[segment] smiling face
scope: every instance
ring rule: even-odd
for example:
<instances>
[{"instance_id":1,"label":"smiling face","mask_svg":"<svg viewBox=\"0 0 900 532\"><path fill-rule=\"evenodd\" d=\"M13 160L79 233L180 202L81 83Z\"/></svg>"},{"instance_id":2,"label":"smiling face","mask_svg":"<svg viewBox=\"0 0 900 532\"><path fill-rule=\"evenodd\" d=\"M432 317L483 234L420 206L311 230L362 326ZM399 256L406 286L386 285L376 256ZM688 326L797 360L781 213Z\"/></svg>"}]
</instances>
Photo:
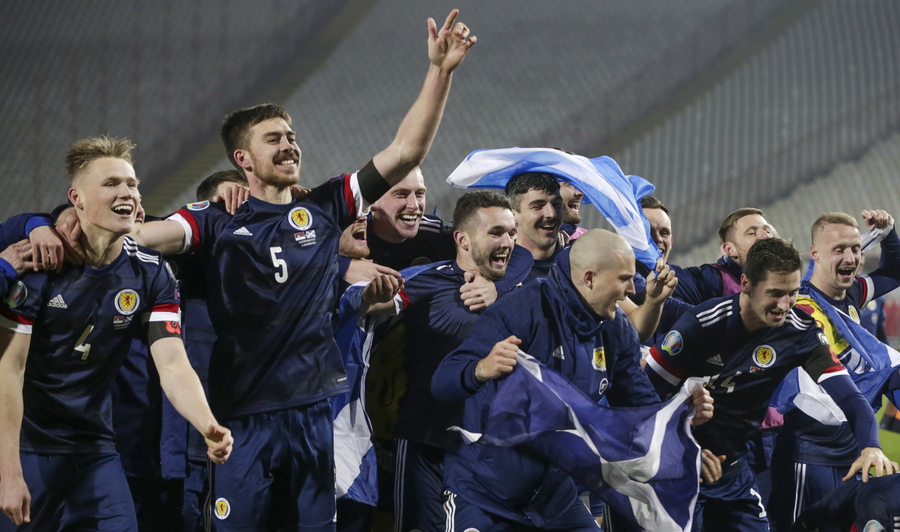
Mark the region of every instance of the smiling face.
<instances>
[{"instance_id":1,"label":"smiling face","mask_svg":"<svg viewBox=\"0 0 900 532\"><path fill-rule=\"evenodd\" d=\"M140 196L138 192L138 182L132 165L126 160L114 157L101 157L90 162L74 177L69 193L69 199L75 207L78 218L85 233L97 230L107 231L116 235L131 233L140 204Z\"/></svg>"},{"instance_id":2,"label":"smiling face","mask_svg":"<svg viewBox=\"0 0 900 532\"><path fill-rule=\"evenodd\" d=\"M670 218L666 212L661 209L649 208L643 210L643 211L649 222L652 238L661 251L664 262L668 262L668 258L672 248L673 238Z\"/></svg>"},{"instance_id":3,"label":"smiling face","mask_svg":"<svg viewBox=\"0 0 900 532\"><path fill-rule=\"evenodd\" d=\"M734 262L743 267L750 247L759 240L771 238L773 233L771 228L763 216L756 214L752 214L743 217L737 220L729 232L728 240L722 245L723 250Z\"/></svg>"},{"instance_id":4,"label":"smiling face","mask_svg":"<svg viewBox=\"0 0 900 532\"><path fill-rule=\"evenodd\" d=\"M282 188L298 183L301 163L301 152L296 142L296 135L284 118L272 118L259 122L249 129L249 147L235 150L234 159L243 169L248 179L252 183L254 179L265 185Z\"/></svg>"},{"instance_id":5,"label":"smiling face","mask_svg":"<svg viewBox=\"0 0 900 532\"><path fill-rule=\"evenodd\" d=\"M563 223L577 224L581 222L580 208L584 194L569 183L564 181L560 181L560 194L562 198L563 212Z\"/></svg>"},{"instance_id":6,"label":"smiling face","mask_svg":"<svg viewBox=\"0 0 900 532\"><path fill-rule=\"evenodd\" d=\"M518 243L531 251L535 259L544 259L550 257L558 240L558 236L561 223L563 206L561 196L539 189L531 189L521 196L518 212L514 212L518 227Z\"/></svg>"},{"instance_id":7,"label":"smiling face","mask_svg":"<svg viewBox=\"0 0 900 532\"><path fill-rule=\"evenodd\" d=\"M473 219L467 223L465 231L457 230L454 236L457 241L457 263L465 270L476 270L485 278L491 281L497 281L503 278L506 272L512 250L516 240L515 218L511 210L499 207L486 207L478 210Z\"/></svg>"},{"instance_id":8,"label":"smiling face","mask_svg":"<svg viewBox=\"0 0 900 532\"><path fill-rule=\"evenodd\" d=\"M372 216L372 230L379 238L392 243L399 243L416 236L426 205L426 189L423 176L420 170L416 168L402 180L390 189L371 206Z\"/></svg>"},{"instance_id":9,"label":"smiling face","mask_svg":"<svg viewBox=\"0 0 900 532\"><path fill-rule=\"evenodd\" d=\"M800 287L801 274L799 270L789 273L769 272L764 279L752 285L746 275L742 275L741 316L745 326L750 332L763 327L779 327L783 325L791 308L795 305Z\"/></svg>"},{"instance_id":10,"label":"smiling face","mask_svg":"<svg viewBox=\"0 0 900 532\"><path fill-rule=\"evenodd\" d=\"M823 226L821 230L816 234L815 239L810 249L812 257L815 261L815 265L811 281L815 286L834 299L844 299L847 290L851 287L862 265L860 231L855 227L837 223L830 223Z\"/></svg>"},{"instance_id":11,"label":"smiling face","mask_svg":"<svg viewBox=\"0 0 900 532\"><path fill-rule=\"evenodd\" d=\"M355 259L361 259L366 258L370 255L370 250L367 243L367 217L361 217L343 231L339 243L339 255Z\"/></svg>"}]
</instances>

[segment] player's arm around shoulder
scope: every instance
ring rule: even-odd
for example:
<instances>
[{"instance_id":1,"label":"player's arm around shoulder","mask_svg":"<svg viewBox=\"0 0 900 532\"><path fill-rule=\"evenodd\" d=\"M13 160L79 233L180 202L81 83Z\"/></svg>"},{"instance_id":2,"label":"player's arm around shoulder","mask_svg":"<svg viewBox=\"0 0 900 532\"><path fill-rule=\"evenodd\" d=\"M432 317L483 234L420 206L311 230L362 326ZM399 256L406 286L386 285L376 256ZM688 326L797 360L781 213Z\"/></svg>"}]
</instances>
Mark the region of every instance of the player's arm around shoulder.
<instances>
[{"instance_id":1,"label":"player's arm around shoulder","mask_svg":"<svg viewBox=\"0 0 900 532\"><path fill-rule=\"evenodd\" d=\"M23 397L22 393L25 369L30 343L31 335L0 328L0 510L17 525L29 522L31 496L24 479L19 454L19 447L23 408Z\"/></svg>"},{"instance_id":2,"label":"player's arm around shoulder","mask_svg":"<svg viewBox=\"0 0 900 532\"><path fill-rule=\"evenodd\" d=\"M233 441L230 430L218 424L210 409L199 379L190 364L180 335L169 334L164 336L160 334L150 345L150 350L160 378L160 384L167 397L178 412L194 426L204 437L208 446L208 456L215 463L222 464L229 458L232 449ZM161 327L175 329L168 323Z\"/></svg>"}]
</instances>

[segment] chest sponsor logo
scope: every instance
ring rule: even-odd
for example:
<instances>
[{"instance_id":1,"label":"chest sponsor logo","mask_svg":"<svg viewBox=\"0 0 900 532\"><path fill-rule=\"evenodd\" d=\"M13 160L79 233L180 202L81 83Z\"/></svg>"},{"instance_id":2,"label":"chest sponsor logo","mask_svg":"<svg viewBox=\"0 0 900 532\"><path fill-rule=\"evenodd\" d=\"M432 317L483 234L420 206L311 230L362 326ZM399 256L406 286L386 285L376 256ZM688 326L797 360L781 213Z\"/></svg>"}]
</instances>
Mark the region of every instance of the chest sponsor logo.
<instances>
[{"instance_id":1,"label":"chest sponsor logo","mask_svg":"<svg viewBox=\"0 0 900 532\"><path fill-rule=\"evenodd\" d=\"M201 211L207 209L211 203L208 201L190 203L186 205L186 209L190 211Z\"/></svg>"},{"instance_id":2,"label":"chest sponsor logo","mask_svg":"<svg viewBox=\"0 0 900 532\"><path fill-rule=\"evenodd\" d=\"M307 231L301 231L294 234L295 241L302 247L310 246L316 243L316 234L315 230L309 230Z\"/></svg>"},{"instance_id":3,"label":"chest sponsor logo","mask_svg":"<svg viewBox=\"0 0 900 532\"><path fill-rule=\"evenodd\" d=\"M776 357L776 352L771 346L763 345L756 348L752 358L755 364L763 368L767 368L774 364Z\"/></svg>"},{"instance_id":4,"label":"chest sponsor logo","mask_svg":"<svg viewBox=\"0 0 900 532\"><path fill-rule=\"evenodd\" d=\"M677 330L673 330L666 335L662 344L662 349L666 351L670 356L674 356L680 353L683 347L683 337Z\"/></svg>"},{"instance_id":5,"label":"chest sponsor logo","mask_svg":"<svg viewBox=\"0 0 900 532\"><path fill-rule=\"evenodd\" d=\"M10 308L15 308L23 304L27 297L27 289L22 281L17 281L16 285L11 289L3 300Z\"/></svg>"},{"instance_id":6,"label":"chest sponsor logo","mask_svg":"<svg viewBox=\"0 0 900 532\"><path fill-rule=\"evenodd\" d=\"M241 236L253 236L252 232L251 232L245 227L243 226L233 232L234 235Z\"/></svg>"},{"instance_id":7,"label":"chest sponsor logo","mask_svg":"<svg viewBox=\"0 0 900 532\"><path fill-rule=\"evenodd\" d=\"M291 225L299 231L304 231L310 228L313 222L313 219L310 212L305 207L296 207L290 211L288 218Z\"/></svg>"},{"instance_id":8,"label":"chest sponsor logo","mask_svg":"<svg viewBox=\"0 0 900 532\"><path fill-rule=\"evenodd\" d=\"M139 304L139 296L133 289L124 289L117 293L115 300L115 307L118 312L127 316L132 314L136 311Z\"/></svg>"},{"instance_id":9,"label":"chest sponsor logo","mask_svg":"<svg viewBox=\"0 0 900 532\"><path fill-rule=\"evenodd\" d=\"M720 366L720 367L724 365L723 360L720 354L717 354L707 359L706 362L711 365Z\"/></svg>"},{"instance_id":10,"label":"chest sponsor logo","mask_svg":"<svg viewBox=\"0 0 900 532\"><path fill-rule=\"evenodd\" d=\"M59 294L54 297L48 302L47 307L63 309L67 309L67 305L63 299L62 294Z\"/></svg>"},{"instance_id":11,"label":"chest sponsor logo","mask_svg":"<svg viewBox=\"0 0 900 532\"><path fill-rule=\"evenodd\" d=\"M227 518L230 514L230 503L224 498L218 498L215 502L214 507L214 511L215 515L218 519L223 520Z\"/></svg>"},{"instance_id":12,"label":"chest sponsor logo","mask_svg":"<svg viewBox=\"0 0 900 532\"><path fill-rule=\"evenodd\" d=\"M563 360L565 359L564 352L562 345L560 345L553 351L552 355L553 357L558 359Z\"/></svg>"},{"instance_id":13,"label":"chest sponsor logo","mask_svg":"<svg viewBox=\"0 0 900 532\"><path fill-rule=\"evenodd\" d=\"M598 371L607 371L606 359L605 354L605 350L602 346L594 349L593 353L592 364L593 368Z\"/></svg>"},{"instance_id":14,"label":"chest sponsor logo","mask_svg":"<svg viewBox=\"0 0 900 532\"><path fill-rule=\"evenodd\" d=\"M860 321L859 314L857 310L854 306L849 306L848 311L848 313L853 320L857 323L861 322Z\"/></svg>"}]
</instances>

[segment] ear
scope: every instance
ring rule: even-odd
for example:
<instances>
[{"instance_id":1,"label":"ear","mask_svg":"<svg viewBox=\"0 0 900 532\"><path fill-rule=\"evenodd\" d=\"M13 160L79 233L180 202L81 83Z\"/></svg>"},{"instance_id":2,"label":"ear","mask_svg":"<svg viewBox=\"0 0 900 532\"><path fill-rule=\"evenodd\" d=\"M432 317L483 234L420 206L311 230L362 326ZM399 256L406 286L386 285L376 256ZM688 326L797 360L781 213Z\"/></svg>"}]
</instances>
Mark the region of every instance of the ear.
<instances>
[{"instance_id":1,"label":"ear","mask_svg":"<svg viewBox=\"0 0 900 532\"><path fill-rule=\"evenodd\" d=\"M83 209L83 204L80 198L80 194L76 188L71 187L68 192L67 196L68 196L69 201L75 208L80 210Z\"/></svg>"},{"instance_id":2,"label":"ear","mask_svg":"<svg viewBox=\"0 0 900 532\"><path fill-rule=\"evenodd\" d=\"M722 249L725 255L731 258L737 257L737 254L732 243L727 241L722 244Z\"/></svg>"},{"instance_id":3,"label":"ear","mask_svg":"<svg viewBox=\"0 0 900 532\"><path fill-rule=\"evenodd\" d=\"M749 280L746 274L742 274L741 277L741 292L748 295L750 294L751 285Z\"/></svg>"},{"instance_id":4,"label":"ear","mask_svg":"<svg viewBox=\"0 0 900 532\"><path fill-rule=\"evenodd\" d=\"M810 254L814 261L817 262L819 261L819 257L820 255L815 245L811 245L810 248Z\"/></svg>"},{"instance_id":5,"label":"ear","mask_svg":"<svg viewBox=\"0 0 900 532\"><path fill-rule=\"evenodd\" d=\"M469 249L469 245L468 238L467 234L460 230L456 230L453 234L453 238L457 246L458 247L466 251L470 250Z\"/></svg>"},{"instance_id":6,"label":"ear","mask_svg":"<svg viewBox=\"0 0 900 532\"><path fill-rule=\"evenodd\" d=\"M235 150L233 156L235 161L240 167L246 171L252 171L252 166L250 160L249 154L249 150L241 149L240 148Z\"/></svg>"},{"instance_id":7,"label":"ear","mask_svg":"<svg viewBox=\"0 0 900 532\"><path fill-rule=\"evenodd\" d=\"M591 289L595 280L595 273L592 269L588 269L583 272L581 281L587 288Z\"/></svg>"}]
</instances>

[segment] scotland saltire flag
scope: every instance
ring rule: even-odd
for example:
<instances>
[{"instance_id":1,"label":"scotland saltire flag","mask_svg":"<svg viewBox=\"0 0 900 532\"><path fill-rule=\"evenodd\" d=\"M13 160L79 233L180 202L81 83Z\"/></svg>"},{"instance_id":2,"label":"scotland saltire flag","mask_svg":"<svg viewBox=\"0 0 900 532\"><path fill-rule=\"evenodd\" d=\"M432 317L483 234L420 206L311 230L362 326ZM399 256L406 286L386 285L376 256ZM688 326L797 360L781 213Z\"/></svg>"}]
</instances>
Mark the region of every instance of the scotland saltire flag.
<instances>
[{"instance_id":1,"label":"scotland saltire flag","mask_svg":"<svg viewBox=\"0 0 900 532\"><path fill-rule=\"evenodd\" d=\"M373 444L371 423L365 411L365 380L373 334L374 320L359 316L363 290L367 284L359 283L348 288L340 300L340 322L335 338L341 351L351 392L329 397L332 408L334 427L334 451L337 498L345 497L372 506L377 505L377 463Z\"/></svg>"},{"instance_id":2,"label":"scotland saltire flag","mask_svg":"<svg viewBox=\"0 0 900 532\"><path fill-rule=\"evenodd\" d=\"M362 296L366 283L358 283L349 287L341 297L339 309L339 324L334 337L341 352L348 381L351 387L351 392L332 396L329 400L332 406L334 429L334 451L337 498L343 497L373 506L378 502L377 462L372 437L372 426L365 407L365 385L375 331L379 324L389 320L390 316L360 316L359 311L362 304ZM409 279L435 264L427 264L401 270L404 279ZM403 307L399 296L395 296L395 311L399 312Z\"/></svg>"},{"instance_id":3,"label":"scotland saltire flag","mask_svg":"<svg viewBox=\"0 0 900 532\"><path fill-rule=\"evenodd\" d=\"M691 434L689 423L693 413L689 390L700 383L700 379L690 379L678 394L665 403L638 407L614 408L599 405L557 373L545 367L532 357L520 351L515 370L500 381L483 435L461 431L465 439L503 446L524 445L566 471L580 484L602 498L619 513L645 529L656 531L689 531L699 488L700 447Z\"/></svg>"},{"instance_id":4,"label":"scotland saltire flag","mask_svg":"<svg viewBox=\"0 0 900 532\"><path fill-rule=\"evenodd\" d=\"M639 205L640 199L652 193L656 187L639 176L626 176L612 158L604 156L592 159L550 148L509 148L505 149L477 150L469 154L447 179L448 183L460 188L492 188L503 189L512 176L525 172L544 172L553 174L570 183L584 194L583 203L593 203L609 222L634 250L636 258L653 270L661 253L650 235L649 224Z\"/></svg>"}]
</instances>

